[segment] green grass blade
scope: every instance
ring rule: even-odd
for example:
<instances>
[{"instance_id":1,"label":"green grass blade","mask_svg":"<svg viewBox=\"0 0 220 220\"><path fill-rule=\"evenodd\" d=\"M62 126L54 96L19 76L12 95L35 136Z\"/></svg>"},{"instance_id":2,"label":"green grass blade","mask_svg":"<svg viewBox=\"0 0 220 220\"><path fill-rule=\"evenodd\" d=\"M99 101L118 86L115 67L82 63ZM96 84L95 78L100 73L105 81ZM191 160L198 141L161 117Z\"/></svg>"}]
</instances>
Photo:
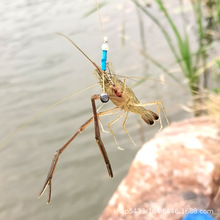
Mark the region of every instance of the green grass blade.
<instances>
[{"instance_id":1,"label":"green grass blade","mask_svg":"<svg viewBox=\"0 0 220 220\"><path fill-rule=\"evenodd\" d=\"M156 24L163 34L176 60L179 64L181 66L183 65L180 62L181 59L178 54L173 44L172 45L172 40L169 35L165 28L162 26L158 19L149 12L150 11L143 7L137 0L131 0L134 4L142 10L152 21Z\"/></svg>"}]
</instances>

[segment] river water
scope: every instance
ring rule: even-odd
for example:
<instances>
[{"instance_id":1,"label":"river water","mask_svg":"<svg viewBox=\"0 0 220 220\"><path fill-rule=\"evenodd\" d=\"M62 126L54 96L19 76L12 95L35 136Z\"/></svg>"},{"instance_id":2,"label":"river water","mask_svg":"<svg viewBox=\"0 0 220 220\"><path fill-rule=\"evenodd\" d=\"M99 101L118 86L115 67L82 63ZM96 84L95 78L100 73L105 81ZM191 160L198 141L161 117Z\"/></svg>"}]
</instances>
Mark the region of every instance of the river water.
<instances>
[{"instance_id":1,"label":"river water","mask_svg":"<svg viewBox=\"0 0 220 220\"><path fill-rule=\"evenodd\" d=\"M53 179L52 200L50 204L46 205L46 194L39 200L38 195L44 183L54 152L66 142L71 136L92 114L90 99L91 95L100 92L100 86L92 88L76 95L42 115L17 133L6 143L0 147L0 219L32 220L47 219L97 219L120 182L127 172L134 156L142 144L143 139L148 140L159 130L159 122L151 128L140 121L140 117L130 114L127 124L127 128L136 143L136 147L132 144L122 127L123 120L118 121L113 127L119 144L123 151L117 149L111 134L101 133L110 158L115 178L110 179L95 141L93 125L89 126L83 133L78 136L70 146L61 156ZM97 13L85 18L85 13L94 8L94 1L70 0L23 0L15 1L1 0L0 7L0 117L1 126L0 140L4 140L9 134L34 115L61 99L73 93L96 83L96 80L92 73L94 67L64 37L54 34L58 32L63 33L71 37L77 45L81 47L90 58L100 64L102 38ZM143 76L148 72L152 78L159 78L164 75L146 60L133 45L140 47L140 36L138 25L136 9L131 2L127 2L125 11L122 4L114 1L101 10L101 14L105 31L109 39L110 50L108 59L113 63L118 74L129 76ZM179 88L149 80L133 89L142 102L163 101L170 122L191 116L180 108L180 103L185 103L190 99L187 91ZM160 33L150 20L145 18L148 53L170 66L174 60L168 49L166 44ZM126 47L121 46L120 29L124 18L126 22ZM107 116L102 119L103 126L107 129L107 123L117 116ZM132 86L135 82L127 79L128 84ZM113 106L109 102L107 109ZM156 111L156 107L151 108Z\"/></svg>"}]
</instances>

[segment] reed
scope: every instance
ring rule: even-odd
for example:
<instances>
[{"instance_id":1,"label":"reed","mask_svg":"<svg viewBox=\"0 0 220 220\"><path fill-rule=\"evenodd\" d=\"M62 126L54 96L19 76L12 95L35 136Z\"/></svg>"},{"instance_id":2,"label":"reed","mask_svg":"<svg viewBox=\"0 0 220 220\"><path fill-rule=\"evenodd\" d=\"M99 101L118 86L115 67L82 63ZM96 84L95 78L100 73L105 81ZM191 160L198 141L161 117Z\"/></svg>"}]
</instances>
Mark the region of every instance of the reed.
<instances>
[{"instance_id":1,"label":"reed","mask_svg":"<svg viewBox=\"0 0 220 220\"><path fill-rule=\"evenodd\" d=\"M158 26L163 36L166 40L171 51L184 76L187 81L189 88L193 97L193 101L194 115L198 116L207 112L200 111L196 111L195 106L202 105L204 101L204 93L207 93L207 90L213 90L213 88L209 87L210 74L215 74L210 72L210 69L206 68L208 60L208 52L211 47L212 41L206 31L211 29L210 25L205 26L204 21L206 18L202 10L202 6L203 2L200 0L195 1L191 0L192 9L194 17L195 17L197 42L197 51L192 51L192 47L189 34L186 30L185 18L183 2L182 0L179 0L179 4L181 9L181 14L184 26L184 31L181 35L179 28L175 23L170 14L166 8L162 0L156 0L157 5L163 14L172 32L171 34L167 31L167 27L165 28L160 21L160 19L153 15L150 11L149 7L141 4L139 0L132 0L135 5ZM219 31L220 18L220 5L219 1L206 1L206 5L207 9L210 13L209 19L214 23L217 28L217 31ZM198 71L203 67L204 71L199 73L198 75ZM155 65L162 69L160 66L164 64ZM172 33L174 35L174 40L171 36Z\"/></svg>"}]
</instances>

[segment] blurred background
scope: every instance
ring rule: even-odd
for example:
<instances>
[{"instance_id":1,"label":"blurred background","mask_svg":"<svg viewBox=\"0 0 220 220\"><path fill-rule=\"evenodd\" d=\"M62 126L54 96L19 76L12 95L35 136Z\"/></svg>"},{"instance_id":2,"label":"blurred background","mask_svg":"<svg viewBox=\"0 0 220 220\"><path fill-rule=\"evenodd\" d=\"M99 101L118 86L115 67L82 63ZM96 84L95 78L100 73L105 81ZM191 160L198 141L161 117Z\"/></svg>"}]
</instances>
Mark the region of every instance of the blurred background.
<instances>
[{"instance_id":1,"label":"blurred background","mask_svg":"<svg viewBox=\"0 0 220 220\"><path fill-rule=\"evenodd\" d=\"M119 144L123 151L118 149L111 134L101 133L107 151L113 168L114 178L109 178L94 137L94 128L92 124L82 133L78 136L61 156L53 179L52 194L52 200L50 204L46 205L47 194L43 195L39 200L38 196L47 175L55 151L61 147L92 114L90 96L102 92L99 85L78 94L40 116L5 142L6 137L37 113L67 96L98 82L92 73L94 68L86 58L64 38L55 33L59 32L68 36L94 61L100 66L101 48L103 41L98 15L95 11L96 6L94 1L52 0L45 1L39 0L25 0L13 1L1 0L0 5L0 121L1 125L0 138L1 143L0 152L0 219L70 219L97 219L105 207L120 182L126 175L133 158L144 142L148 140L156 134L160 127L159 122L150 127L142 122L139 116L130 113L127 123L127 128L135 142L135 147L122 128L123 118L112 126ZM218 21L207 4L200 4L201 14L196 5L189 1L170 1L164 5L179 32L177 33L168 18L165 10L159 5L160 1L105 1L100 3L100 12L105 33L108 37L110 49L108 55L108 61L112 62L118 75L127 76L127 84L132 87L139 100L143 103L159 100L163 102L170 123L190 117L196 114L191 108L194 104L191 89L200 92L206 79L199 80L194 76L190 79L185 76L200 70L197 76L201 77L205 73L199 67L216 59L219 53L219 36L215 30ZM208 80L205 89L209 88L218 93L219 70L217 66L214 74L208 73L212 81ZM107 131L107 124L118 116L105 116L100 120ZM200 35L209 29L209 41ZM178 56L173 53L169 43L173 44ZM104 108L109 109L114 106L108 102ZM213 29L208 27L211 21L216 25ZM166 29L169 39L167 38L160 26ZM165 128L167 126L161 111L161 117ZM191 112L185 112L186 106L190 106ZM201 29L200 23L204 24L207 29ZM153 105L150 109L158 111ZM206 18L213 15L213 20ZM189 63L197 65L189 67ZM187 60L190 54L192 60ZM219 7L216 2L215 8ZM163 83L164 80L170 83ZM179 38L179 34L184 37Z\"/></svg>"}]
</instances>

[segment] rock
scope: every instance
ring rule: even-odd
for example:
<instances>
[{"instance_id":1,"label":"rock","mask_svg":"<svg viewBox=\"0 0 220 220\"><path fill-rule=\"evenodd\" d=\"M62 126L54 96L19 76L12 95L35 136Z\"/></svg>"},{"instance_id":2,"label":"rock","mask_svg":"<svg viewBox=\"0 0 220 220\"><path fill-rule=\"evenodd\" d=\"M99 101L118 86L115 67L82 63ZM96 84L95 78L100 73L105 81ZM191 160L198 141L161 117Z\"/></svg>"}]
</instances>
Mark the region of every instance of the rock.
<instances>
[{"instance_id":1,"label":"rock","mask_svg":"<svg viewBox=\"0 0 220 220\"><path fill-rule=\"evenodd\" d=\"M145 219L150 220L152 219L167 220L181 219L186 213L195 211L196 209L210 211L211 216L215 213L220 213L220 199L214 199L219 189L220 181L220 161L217 157L220 151L220 129L215 122L207 118L195 118L181 122L174 123L159 133L150 141L145 144L138 152L130 168L128 175L122 181L106 207L99 220L115 220L130 219L141 220Z\"/></svg>"}]
</instances>

